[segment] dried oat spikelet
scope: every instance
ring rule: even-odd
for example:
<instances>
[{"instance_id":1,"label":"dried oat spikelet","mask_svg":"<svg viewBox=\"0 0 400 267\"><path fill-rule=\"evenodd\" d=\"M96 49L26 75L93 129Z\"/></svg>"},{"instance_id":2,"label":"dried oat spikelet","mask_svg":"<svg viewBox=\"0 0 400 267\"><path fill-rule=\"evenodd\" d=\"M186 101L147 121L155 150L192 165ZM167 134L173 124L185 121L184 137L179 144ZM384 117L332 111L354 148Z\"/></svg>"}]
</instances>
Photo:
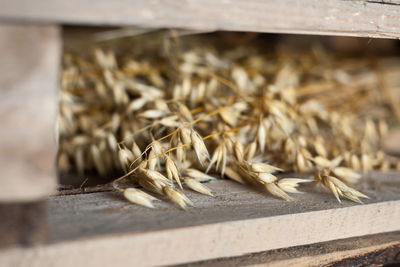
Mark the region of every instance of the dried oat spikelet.
<instances>
[{"instance_id":1,"label":"dried oat spikelet","mask_svg":"<svg viewBox=\"0 0 400 267\"><path fill-rule=\"evenodd\" d=\"M386 136L388 132L388 125L386 121L382 119L380 119L378 123L378 128L379 136L382 138Z\"/></svg>"},{"instance_id":2,"label":"dried oat spikelet","mask_svg":"<svg viewBox=\"0 0 400 267\"><path fill-rule=\"evenodd\" d=\"M309 159L319 168L329 168L331 165L332 164L331 161L325 158L320 156L315 156L317 157L311 158Z\"/></svg>"},{"instance_id":3,"label":"dried oat spikelet","mask_svg":"<svg viewBox=\"0 0 400 267\"><path fill-rule=\"evenodd\" d=\"M259 173L255 175L256 179L262 183L264 184L273 183L278 180L276 176L272 174L267 172L262 172L264 173Z\"/></svg>"},{"instance_id":4,"label":"dried oat spikelet","mask_svg":"<svg viewBox=\"0 0 400 267\"><path fill-rule=\"evenodd\" d=\"M353 154L351 157L351 161L350 159L351 163L350 164L352 165L349 165L353 168L352 169L356 170L360 170L361 168L361 164L360 159L356 156L358 155Z\"/></svg>"},{"instance_id":5,"label":"dried oat spikelet","mask_svg":"<svg viewBox=\"0 0 400 267\"><path fill-rule=\"evenodd\" d=\"M193 190L202 194L209 195L209 196L213 196L213 195L210 189L196 180L192 178L184 178L184 182L187 187Z\"/></svg>"},{"instance_id":6,"label":"dried oat spikelet","mask_svg":"<svg viewBox=\"0 0 400 267\"><path fill-rule=\"evenodd\" d=\"M181 141L178 141L177 146L176 153L176 157L179 163L183 163L186 159L186 154L185 149L181 146L183 145Z\"/></svg>"},{"instance_id":7,"label":"dried oat spikelet","mask_svg":"<svg viewBox=\"0 0 400 267\"><path fill-rule=\"evenodd\" d=\"M283 171L283 169L279 168L269 164L260 162L256 162L254 163L250 163L251 170L257 173L273 173L281 171Z\"/></svg>"},{"instance_id":8,"label":"dried oat spikelet","mask_svg":"<svg viewBox=\"0 0 400 267\"><path fill-rule=\"evenodd\" d=\"M216 178L198 170L193 168L188 168L183 171L183 172L185 175L195 179L199 182L207 182L211 180L215 180Z\"/></svg>"},{"instance_id":9,"label":"dried oat spikelet","mask_svg":"<svg viewBox=\"0 0 400 267\"><path fill-rule=\"evenodd\" d=\"M341 196L345 197L353 201L361 204L363 202L358 198L367 198L369 197L356 190L348 186L337 178L329 175L329 171L328 169L324 169L322 170L317 172L315 176L315 180L319 181L329 189L338 201L339 202L341 202L340 197Z\"/></svg>"},{"instance_id":10,"label":"dried oat spikelet","mask_svg":"<svg viewBox=\"0 0 400 267\"><path fill-rule=\"evenodd\" d=\"M180 179L180 176L177 167L170 157L168 156L166 156L166 161L165 168L167 173L167 177L172 181L173 178L178 184L181 189L183 189L182 186Z\"/></svg>"},{"instance_id":11,"label":"dried oat spikelet","mask_svg":"<svg viewBox=\"0 0 400 267\"><path fill-rule=\"evenodd\" d=\"M135 160L134 156L131 151L126 148L122 148L118 151L118 155L120 163L124 171L127 172L131 163Z\"/></svg>"},{"instance_id":12,"label":"dried oat spikelet","mask_svg":"<svg viewBox=\"0 0 400 267\"><path fill-rule=\"evenodd\" d=\"M101 157L99 148L95 145L91 145L91 153L95 166L96 169L101 176L105 176L107 172L104 165Z\"/></svg>"},{"instance_id":13,"label":"dried oat spikelet","mask_svg":"<svg viewBox=\"0 0 400 267\"><path fill-rule=\"evenodd\" d=\"M224 145L225 144L219 144L214 151L209 164L206 170L206 173L208 173L215 163L216 165L216 170L218 170L220 165L221 165L221 175L223 175L225 170L227 154L226 153L226 149Z\"/></svg>"},{"instance_id":14,"label":"dried oat spikelet","mask_svg":"<svg viewBox=\"0 0 400 267\"><path fill-rule=\"evenodd\" d=\"M155 198L148 194L138 189L134 188L127 188L123 190L123 194L125 198L129 200L131 202L140 205L151 208L154 208L152 201Z\"/></svg>"},{"instance_id":15,"label":"dried oat spikelet","mask_svg":"<svg viewBox=\"0 0 400 267\"><path fill-rule=\"evenodd\" d=\"M74 154L75 165L76 164L78 172L81 174L84 174L85 168L84 152L83 148L77 148Z\"/></svg>"},{"instance_id":16,"label":"dried oat spikelet","mask_svg":"<svg viewBox=\"0 0 400 267\"><path fill-rule=\"evenodd\" d=\"M209 154L204 142L201 137L196 131L192 130L191 133L191 142L197 157L200 164L203 165L206 160L209 159Z\"/></svg>"},{"instance_id":17,"label":"dried oat spikelet","mask_svg":"<svg viewBox=\"0 0 400 267\"><path fill-rule=\"evenodd\" d=\"M160 172L153 170L149 169L139 168L139 174L141 174L148 178L150 180L154 180L159 181L166 184L171 184L170 180L162 174Z\"/></svg>"},{"instance_id":18,"label":"dried oat spikelet","mask_svg":"<svg viewBox=\"0 0 400 267\"><path fill-rule=\"evenodd\" d=\"M159 120L155 121L154 124L159 124L164 126L173 128L178 127L179 127L180 123L176 120L178 120L178 117L175 115L171 115L173 116L168 116L164 117Z\"/></svg>"},{"instance_id":19,"label":"dried oat spikelet","mask_svg":"<svg viewBox=\"0 0 400 267\"><path fill-rule=\"evenodd\" d=\"M298 151L296 155L296 167L299 172L305 172L309 170L309 167L307 166L308 162L307 161L302 153Z\"/></svg>"},{"instance_id":20,"label":"dried oat spikelet","mask_svg":"<svg viewBox=\"0 0 400 267\"><path fill-rule=\"evenodd\" d=\"M157 119L162 117L168 114L168 112L164 110L161 110L154 109L150 110L147 110L137 115L140 117L148 119Z\"/></svg>"},{"instance_id":21,"label":"dried oat spikelet","mask_svg":"<svg viewBox=\"0 0 400 267\"><path fill-rule=\"evenodd\" d=\"M163 188L166 184L163 182L159 180L153 180L142 177L139 177L138 180L139 185L140 185L145 189L151 192L156 193L161 195L165 194L163 192Z\"/></svg>"},{"instance_id":22,"label":"dried oat spikelet","mask_svg":"<svg viewBox=\"0 0 400 267\"><path fill-rule=\"evenodd\" d=\"M163 152L162 144L158 141L152 141L151 147L153 151L154 151L157 156L160 156ZM154 139L153 137L152 139Z\"/></svg>"},{"instance_id":23,"label":"dried oat spikelet","mask_svg":"<svg viewBox=\"0 0 400 267\"><path fill-rule=\"evenodd\" d=\"M237 125L237 114L230 109L224 109L220 111L219 114L223 120L223 121L227 123L228 125L233 126Z\"/></svg>"},{"instance_id":24,"label":"dried oat spikelet","mask_svg":"<svg viewBox=\"0 0 400 267\"><path fill-rule=\"evenodd\" d=\"M141 160L142 151L141 150L135 141L133 139L132 144L132 149L131 149L133 154L135 158L135 160L138 159L138 161L142 161Z\"/></svg>"},{"instance_id":25,"label":"dried oat spikelet","mask_svg":"<svg viewBox=\"0 0 400 267\"><path fill-rule=\"evenodd\" d=\"M267 191L273 195L274 196L283 199L287 201L291 201L294 199L291 197L282 190L277 184L273 183L265 183L264 185Z\"/></svg>"},{"instance_id":26,"label":"dried oat spikelet","mask_svg":"<svg viewBox=\"0 0 400 267\"><path fill-rule=\"evenodd\" d=\"M373 169L372 164L372 162L370 158L367 154L362 154L361 159L361 164L362 170L365 174L366 173L372 170Z\"/></svg>"},{"instance_id":27,"label":"dried oat spikelet","mask_svg":"<svg viewBox=\"0 0 400 267\"><path fill-rule=\"evenodd\" d=\"M185 127L184 127L180 129L180 138L183 144L190 144L192 142L191 135L191 130Z\"/></svg>"},{"instance_id":28,"label":"dried oat spikelet","mask_svg":"<svg viewBox=\"0 0 400 267\"><path fill-rule=\"evenodd\" d=\"M262 118L261 116L259 121L258 128L257 137L259 145L259 146L261 153L264 153L266 142L267 134L265 126L263 122Z\"/></svg>"},{"instance_id":29,"label":"dried oat spikelet","mask_svg":"<svg viewBox=\"0 0 400 267\"><path fill-rule=\"evenodd\" d=\"M159 161L159 157L154 150L151 150L147 158L148 166L149 169L151 170L155 170L157 165L159 166L160 165Z\"/></svg>"},{"instance_id":30,"label":"dried oat spikelet","mask_svg":"<svg viewBox=\"0 0 400 267\"><path fill-rule=\"evenodd\" d=\"M315 141L313 145L315 150L318 155L324 158L327 158L328 156L328 154L323 143L323 140L321 136L318 136L318 137Z\"/></svg>"},{"instance_id":31,"label":"dried oat spikelet","mask_svg":"<svg viewBox=\"0 0 400 267\"><path fill-rule=\"evenodd\" d=\"M358 182L362 176L362 175L349 168L345 167L337 167L332 169L332 173L337 177L349 183L350 183L354 184Z\"/></svg>"},{"instance_id":32,"label":"dried oat spikelet","mask_svg":"<svg viewBox=\"0 0 400 267\"><path fill-rule=\"evenodd\" d=\"M234 151L236 159L239 162L243 162L244 160L244 148L241 142L237 141L234 144Z\"/></svg>"},{"instance_id":33,"label":"dried oat spikelet","mask_svg":"<svg viewBox=\"0 0 400 267\"><path fill-rule=\"evenodd\" d=\"M256 153L257 149L257 143L258 142L254 141L252 142L246 147L245 151L246 155L246 159L247 161L251 161L254 157Z\"/></svg>"},{"instance_id":34,"label":"dried oat spikelet","mask_svg":"<svg viewBox=\"0 0 400 267\"><path fill-rule=\"evenodd\" d=\"M236 181L237 182L242 184L246 184L246 182L239 173L235 171L232 167L228 166L227 166L225 170L225 176L226 176L232 180Z\"/></svg>"},{"instance_id":35,"label":"dried oat spikelet","mask_svg":"<svg viewBox=\"0 0 400 267\"><path fill-rule=\"evenodd\" d=\"M117 140L113 134L112 133L108 133L107 136L107 142L109 147L114 153L117 152L118 148L118 145Z\"/></svg>"},{"instance_id":36,"label":"dried oat spikelet","mask_svg":"<svg viewBox=\"0 0 400 267\"><path fill-rule=\"evenodd\" d=\"M304 193L302 192L297 190L297 186L298 187L300 183L308 183L313 181L308 179L290 178L282 178L284 179L279 179L277 183L278 187L284 191L290 193Z\"/></svg>"},{"instance_id":37,"label":"dried oat spikelet","mask_svg":"<svg viewBox=\"0 0 400 267\"><path fill-rule=\"evenodd\" d=\"M186 121L189 121L187 122L193 121L193 118L191 113L189 109L184 105L178 102L174 103L177 105L177 111L180 116Z\"/></svg>"},{"instance_id":38,"label":"dried oat spikelet","mask_svg":"<svg viewBox=\"0 0 400 267\"><path fill-rule=\"evenodd\" d=\"M183 193L171 187L167 186L166 185L163 189L164 194L172 201L183 209L186 209L187 205L189 205L193 206L193 204L190 200L190 199L186 197Z\"/></svg>"},{"instance_id":39,"label":"dried oat spikelet","mask_svg":"<svg viewBox=\"0 0 400 267\"><path fill-rule=\"evenodd\" d=\"M127 108L126 113L129 114L135 111L139 110L146 105L146 104L149 100L144 97L140 97L130 102Z\"/></svg>"}]
</instances>

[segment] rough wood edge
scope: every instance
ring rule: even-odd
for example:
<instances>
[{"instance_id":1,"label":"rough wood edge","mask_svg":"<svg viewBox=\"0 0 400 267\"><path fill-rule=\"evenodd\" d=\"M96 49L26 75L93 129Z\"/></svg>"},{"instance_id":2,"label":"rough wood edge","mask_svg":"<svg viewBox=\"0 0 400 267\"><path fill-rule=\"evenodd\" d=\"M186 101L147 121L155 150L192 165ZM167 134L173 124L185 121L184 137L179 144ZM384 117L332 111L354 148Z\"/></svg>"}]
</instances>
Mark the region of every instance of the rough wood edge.
<instances>
[{"instance_id":1,"label":"rough wood edge","mask_svg":"<svg viewBox=\"0 0 400 267\"><path fill-rule=\"evenodd\" d=\"M88 1L80 1L46 0L39 3L26 0L0 0L0 21L8 22L51 23L94 25L130 25L148 27L169 27L197 29L288 33L330 35L355 36L389 38L400 38L400 1L377 1L307 0L302 1L288 0L277 1L271 0L261 1L253 0L249 1L245 0L228 1L222 0L181 1L177 0L142 0L126 1L120 0L111 2L106 0Z\"/></svg>"},{"instance_id":2,"label":"rough wood edge","mask_svg":"<svg viewBox=\"0 0 400 267\"><path fill-rule=\"evenodd\" d=\"M366 266L388 264L400 262L400 232L391 232L389 233L379 234L345 239L294 247L249 254L242 256L227 258L223 258L178 265L175 267L191 267L214 266L218 267L233 266L267 266L271 267L278 266L348 266Z\"/></svg>"},{"instance_id":3,"label":"rough wood edge","mask_svg":"<svg viewBox=\"0 0 400 267\"><path fill-rule=\"evenodd\" d=\"M175 229L129 234L118 234L57 243L28 249L16 248L0 251L0 265L5 266L38 266L85 266L89 265L116 266L132 266L132 264L143 266L165 265L191 262L209 259L242 255L262 251L353 237L400 230L400 200L326 210L246 220L219 223Z\"/></svg>"},{"instance_id":4,"label":"rough wood edge","mask_svg":"<svg viewBox=\"0 0 400 267\"><path fill-rule=\"evenodd\" d=\"M269 267L292 266L339 266L343 267L348 266L370 266L376 264L391 264L399 261L396 256L400 249L400 245L398 241L394 241L386 244L374 245L364 248L356 248L352 250L344 251L338 251L316 256L307 256L275 262L253 265L255 267L267 266ZM379 254L383 254L384 259L378 259ZM385 259L390 257L394 260Z\"/></svg>"}]
</instances>

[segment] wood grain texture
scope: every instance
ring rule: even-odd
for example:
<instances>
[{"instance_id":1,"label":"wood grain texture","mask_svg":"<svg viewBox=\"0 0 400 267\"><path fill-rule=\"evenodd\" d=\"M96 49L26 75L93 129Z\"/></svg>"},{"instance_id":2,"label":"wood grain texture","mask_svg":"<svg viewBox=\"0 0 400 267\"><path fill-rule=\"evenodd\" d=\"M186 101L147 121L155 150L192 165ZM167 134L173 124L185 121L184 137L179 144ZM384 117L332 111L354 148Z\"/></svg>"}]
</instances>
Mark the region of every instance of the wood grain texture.
<instances>
[{"instance_id":1,"label":"wood grain texture","mask_svg":"<svg viewBox=\"0 0 400 267\"><path fill-rule=\"evenodd\" d=\"M48 26L24 26L0 25L0 49L1 53L0 68L0 186L0 201L27 201L43 198L53 192L57 183L54 167L56 151L55 125L57 110L57 93L61 46L58 27Z\"/></svg>"},{"instance_id":2,"label":"wood grain texture","mask_svg":"<svg viewBox=\"0 0 400 267\"><path fill-rule=\"evenodd\" d=\"M0 21L13 21L95 25L131 25L149 27L171 27L207 30L222 30L311 34L396 38L400 37L400 1L335 0L327 0L323 1L315 0L263 0L200 0L196 1L186 0L119 0L115 1L99 0L84 1L74 0L67 1L61 0L43 0L39 2L35 2L28 0L0 0Z\"/></svg>"},{"instance_id":3,"label":"wood grain texture","mask_svg":"<svg viewBox=\"0 0 400 267\"><path fill-rule=\"evenodd\" d=\"M24 266L29 262L29 266L85 266L89 265L104 266L131 266L162 265L184 263L216 258L237 256L262 251L386 232L400 231L400 186L399 173L368 175L360 189L371 197L364 205L355 204L345 200L341 205L328 193L321 188L307 187L303 189L311 194L298 195L298 201L288 202L272 198L262 192L228 181L216 181L207 184L217 195L213 198L193 193L187 193L196 206L184 212L168 202L155 202L156 209L151 210L128 203L116 192L106 192L80 195L54 196L49 199L49 209L50 239L48 245L27 249L16 248L0 251L0 266Z\"/></svg>"}]
</instances>

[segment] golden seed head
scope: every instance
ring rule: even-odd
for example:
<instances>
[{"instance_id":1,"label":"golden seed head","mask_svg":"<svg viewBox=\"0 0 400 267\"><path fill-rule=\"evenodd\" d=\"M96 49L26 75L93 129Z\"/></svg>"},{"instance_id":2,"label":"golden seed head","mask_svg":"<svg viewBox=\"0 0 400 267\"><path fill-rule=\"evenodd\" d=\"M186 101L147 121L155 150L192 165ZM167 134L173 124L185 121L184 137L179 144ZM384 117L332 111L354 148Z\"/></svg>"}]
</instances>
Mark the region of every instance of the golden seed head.
<instances>
[{"instance_id":1,"label":"golden seed head","mask_svg":"<svg viewBox=\"0 0 400 267\"><path fill-rule=\"evenodd\" d=\"M184 178L184 182L186 186L193 190L202 194L213 196L213 195L210 189L196 180L191 178Z\"/></svg>"},{"instance_id":2,"label":"golden seed head","mask_svg":"<svg viewBox=\"0 0 400 267\"><path fill-rule=\"evenodd\" d=\"M181 192L171 187L167 186L166 185L163 189L164 194L172 201L183 209L186 209L187 205L193 205L191 201Z\"/></svg>"},{"instance_id":3,"label":"golden seed head","mask_svg":"<svg viewBox=\"0 0 400 267\"><path fill-rule=\"evenodd\" d=\"M123 190L123 194L125 198L129 200L130 202L141 205L146 207L153 208L154 208L154 205L153 205L151 196L138 189L134 188L128 188Z\"/></svg>"}]
</instances>

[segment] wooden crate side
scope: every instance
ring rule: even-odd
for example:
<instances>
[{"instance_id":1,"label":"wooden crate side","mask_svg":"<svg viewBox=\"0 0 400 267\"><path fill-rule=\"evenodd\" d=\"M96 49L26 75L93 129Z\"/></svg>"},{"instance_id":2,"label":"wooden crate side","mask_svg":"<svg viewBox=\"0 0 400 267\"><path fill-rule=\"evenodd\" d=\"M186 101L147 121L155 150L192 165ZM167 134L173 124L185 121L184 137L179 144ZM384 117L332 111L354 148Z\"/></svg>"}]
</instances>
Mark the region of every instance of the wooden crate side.
<instances>
[{"instance_id":1,"label":"wooden crate side","mask_svg":"<svg viewBox=\"0 0 400 267\"><path fill-rule=\"evenodd\" d=\"M0 51L1 55L0 66L0 177L0 202L30 201L45 197L55 191L57 181L55 171L56 141L55 130L57 110L57 91L59 80L59 70L61 53L61 44L59 28L55 26L0 25Z\"/></svg>"},{"instance_id":2,"label":"wooden crate side","mask_svg":"<svg viewBox=\"0 0 400 267\"><path fill-rule=\"evenodd\" d=\"M262 1L254 0L238 0L234 1L218 0L203 0L193 1L171 0L137 0L131 1L119 0L115 1L99 0L84 1L74 0L67 1L61 0L43 0L39 2L24 0L17 1L11 0L0 0L0 21L13 21L57 23L89 25L129 25L166 28L171 27L207 30L222 30L287 33L356 36L390 38L400 38L400 2L387 0L377 1L307 0L300 1L294 0L266 0Z\"/></svg>"}]
</instances>

